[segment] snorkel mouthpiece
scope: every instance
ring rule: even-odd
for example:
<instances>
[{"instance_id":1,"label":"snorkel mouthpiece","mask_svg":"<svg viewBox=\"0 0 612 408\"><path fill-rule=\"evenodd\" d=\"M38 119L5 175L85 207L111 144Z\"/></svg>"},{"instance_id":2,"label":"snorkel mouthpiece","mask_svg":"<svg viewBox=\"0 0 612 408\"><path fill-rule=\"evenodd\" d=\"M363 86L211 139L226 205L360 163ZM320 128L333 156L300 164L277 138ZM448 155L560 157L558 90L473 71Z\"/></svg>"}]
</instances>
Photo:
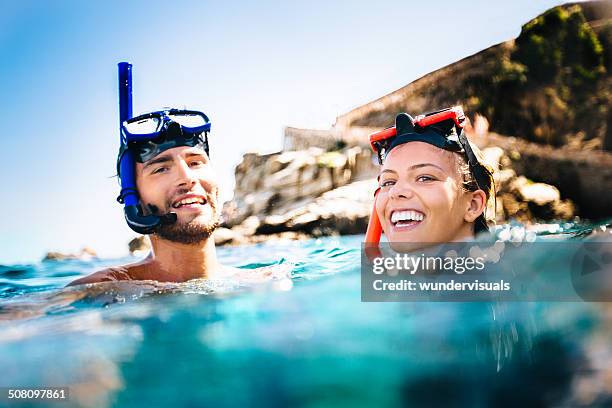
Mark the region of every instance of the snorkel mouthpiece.
<instances>
[{"instance_id":1,"label":"snorkel mouthpiece","mask_svg":"<svg viewBox=\"0 0 612 408\"><path fill-rule=\"evenodd\" d=\"M126 221L129 227L134 231L141 234L152 234L162 225L172 224L176 222L178 216L174 213L170 213L161 215L141 215L140 206L136 205L126 205L124 209L124 213Z\"/></svg>"}]
</instances>

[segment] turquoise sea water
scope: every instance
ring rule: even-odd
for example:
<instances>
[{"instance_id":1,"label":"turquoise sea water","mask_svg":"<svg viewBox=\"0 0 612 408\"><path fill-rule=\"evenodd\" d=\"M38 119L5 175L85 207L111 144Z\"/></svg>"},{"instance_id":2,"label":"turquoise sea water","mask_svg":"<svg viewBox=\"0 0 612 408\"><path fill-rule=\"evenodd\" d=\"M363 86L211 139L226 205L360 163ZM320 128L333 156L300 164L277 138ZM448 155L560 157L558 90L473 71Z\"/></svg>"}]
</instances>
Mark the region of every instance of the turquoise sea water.
<instances>
[{"instance_id":1,"label":"turquoise sea water","mask_svg":"<svg viewBox=\"0 0 612 408\"><path fill-rule=\"evenodd\" d=\"M191 406L195 407L272 406L320 407L337 406L455 406L476 407L499 406L609 406L612 402L612 305L608 303L561 302L457 303L362 303L360 299L360 246L363 235L217 249L223 263L250 268L277 263L293 264L291 278L250 286L234 282L219 284L195 280L184 284L114 283L63 289L69 281L98 269L134 259L48 262L32 265L2 266L0 274L0 387L70 387L70 400L56 406ZM538 257L551 257L554 253L526 254L525 263L538 263ZM580 235L586 228L569 226L570 236ZM563 232L561 227L548 232Z\"/></svg>"}]
</instances>

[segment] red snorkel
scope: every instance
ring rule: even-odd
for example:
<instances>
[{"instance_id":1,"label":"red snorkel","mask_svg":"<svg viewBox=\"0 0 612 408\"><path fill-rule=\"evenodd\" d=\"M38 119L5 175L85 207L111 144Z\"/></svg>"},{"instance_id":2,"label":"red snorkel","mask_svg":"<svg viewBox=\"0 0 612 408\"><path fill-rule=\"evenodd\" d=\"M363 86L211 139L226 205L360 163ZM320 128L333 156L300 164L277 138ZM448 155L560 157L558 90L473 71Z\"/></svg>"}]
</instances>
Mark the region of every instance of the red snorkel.
<instances>
[{"instance_id":1,"label":"red snorkel","mask_svg":"<svg viewBox=\"0 0 612 408\"><path fill-rule=\"evenodd\" d=\"M452 120L458 129L460 145L465 149L464 142L460 140L465 137L462 131L465 124L465 116L461 106L456 106L451 108L446 109L428 114L417 116L412 122L413 128L422 129L445 121ZM381 255L379 244L382 233L382 225L380 220L376 211L376 200L380 189L376 189L374 203L367 229L365 239L365 251L368 258L372 259ZM390 143L397 135L397 125L374 133L369 136L370 145L373 151L377 153L380 165L382 165L384 156L388 153ZM412 140L419 140L431 143L431 142L421 137L416 137ZM468 143L467 150L471 151Z\"/></svg>"},{"instance_id":2,"label":"red snorkel","mask_svg":"<svg viewBox=\"0 0 612 408\"><path fill-rule=\"evenodd\" d=\"M376 211L376 199L377 195L380 190L378 188L375 193L374 205L373 206L366 233L365 242L365 252L367 257L372 260L373 259L381 256L381 252L379 246L380 239L382 235L382 226L379 218Z\"/></svg>"}]
</instances>

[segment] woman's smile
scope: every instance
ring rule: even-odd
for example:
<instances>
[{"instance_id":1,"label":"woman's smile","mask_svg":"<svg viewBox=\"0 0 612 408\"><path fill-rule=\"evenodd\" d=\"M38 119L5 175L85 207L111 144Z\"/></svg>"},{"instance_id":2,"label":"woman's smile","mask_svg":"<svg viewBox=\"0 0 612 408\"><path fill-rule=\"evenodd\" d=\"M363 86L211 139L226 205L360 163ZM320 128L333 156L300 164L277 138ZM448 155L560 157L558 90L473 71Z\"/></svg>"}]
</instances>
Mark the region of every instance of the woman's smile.
<instances>
[{"instance_id":1,"label":"woman's smile","mask_svg":"<svg viewBox=\"0 0 612 408\"><path fill-rule=\"evenodd\" d=\"M414 209L407 208L403 209L401 208L390 210L389 217L389 222L393 230L397 232L407 232L412 230L420 226L424 221L426 217L424 213L418 210Z\"/></svg>"}]
</instances>

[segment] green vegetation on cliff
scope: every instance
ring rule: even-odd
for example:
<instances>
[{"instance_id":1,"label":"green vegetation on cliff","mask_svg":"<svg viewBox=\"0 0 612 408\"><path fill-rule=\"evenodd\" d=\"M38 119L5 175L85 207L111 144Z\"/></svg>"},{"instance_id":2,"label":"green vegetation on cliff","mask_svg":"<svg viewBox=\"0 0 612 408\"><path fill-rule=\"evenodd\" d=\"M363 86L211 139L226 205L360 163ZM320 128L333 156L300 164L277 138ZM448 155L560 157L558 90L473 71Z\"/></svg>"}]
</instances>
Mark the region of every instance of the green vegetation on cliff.
<instances>
[{"instance_id":1,"label":"green vegetation on cliff","mask_svg":"<svg viewBox=\"0 0 612 408\"><path fill-rule=\"evenodd\" d=\"M610 79L604 58L604 43L585 19L580 6L576 5L568 8L560 7L554 8L524 25L512 51L494 65L490 86L481 88L479 105L470 107L483 112L489 117L494 129L501 133L521 136L533 141L555 145L564 145L574 138L604 140L607 132L607 112L610 99Z\"/></svg>"}]
</instances>

